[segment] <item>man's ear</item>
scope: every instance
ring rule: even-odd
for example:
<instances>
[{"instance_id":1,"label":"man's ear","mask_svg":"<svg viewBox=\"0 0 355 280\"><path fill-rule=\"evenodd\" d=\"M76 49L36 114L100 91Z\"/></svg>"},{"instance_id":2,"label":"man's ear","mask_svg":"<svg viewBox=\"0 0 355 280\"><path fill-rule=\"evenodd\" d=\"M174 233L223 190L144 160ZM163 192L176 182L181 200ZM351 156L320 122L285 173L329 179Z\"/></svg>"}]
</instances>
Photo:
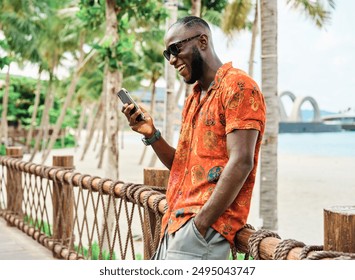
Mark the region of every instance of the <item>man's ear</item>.
<instances>
[{"instance_id":1,"label":"man's ear","mask_svg":"<svg viewBox=\"0 0 355 280\"><path fill-rule=\"evenodd\" d=\"M199 39L199 42L201 50L206 50L208 46L208 41L209 39L207 35L203 34L202 34Z\"/></svg>"}]
</instances>

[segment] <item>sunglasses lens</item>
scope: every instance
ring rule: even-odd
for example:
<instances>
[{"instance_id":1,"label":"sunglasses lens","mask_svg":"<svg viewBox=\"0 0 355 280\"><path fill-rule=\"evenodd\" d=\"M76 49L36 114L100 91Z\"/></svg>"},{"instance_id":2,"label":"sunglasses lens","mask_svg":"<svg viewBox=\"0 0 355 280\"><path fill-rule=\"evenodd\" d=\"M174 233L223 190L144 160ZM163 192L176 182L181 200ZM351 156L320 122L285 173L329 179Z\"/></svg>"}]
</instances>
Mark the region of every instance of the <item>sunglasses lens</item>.
<instances>
[{"instance_id":1,"label":"sunglasses lens","mask_svg":"<svg viewBox=\"0 0 355 280\"><path fill-rule=\"evenodd\" d=\"M180 52L179 49L176 44L173 44L169 46L168 49L171 54L175 56L177 56L179 53Z\"/></svg>"},{"instance_id":2,"label":"sunglasses lens","mask_svg":"<svg viewBox=\"0 0 355 280\"><path fill-rule=\"evenodd\" d=\"M169 46L168 49L163 51L163 54L165 58L169 61L170 61L170 55L176 56L178 55L180 51L176 44L173 44Z\"/></svg>"},{"instance_id":3,"label":"sunglasses lens","mask_svg":"<svg viewBox=\"0 0 355 280\"><path fill-rule=\"evenodd\" d=\"M164 56L169 62L170 58L170 54L168 50L164 50L163 53Z\"/></svg>"}]
</instances>

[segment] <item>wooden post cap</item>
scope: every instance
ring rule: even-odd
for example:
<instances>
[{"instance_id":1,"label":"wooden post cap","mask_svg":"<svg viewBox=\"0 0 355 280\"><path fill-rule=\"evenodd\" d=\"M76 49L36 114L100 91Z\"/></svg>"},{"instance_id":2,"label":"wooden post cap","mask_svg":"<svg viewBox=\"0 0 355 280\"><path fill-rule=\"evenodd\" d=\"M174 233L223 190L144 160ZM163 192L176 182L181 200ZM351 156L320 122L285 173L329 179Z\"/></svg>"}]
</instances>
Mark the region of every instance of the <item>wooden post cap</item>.
<instances>
[{"instance_id":1,"label":"wooden post cap","mask_svg":"<svg viewBox=\"0 0 355 280\"><path fill-rule=\"evenodd\" d=\"M6 155L10 157L22 157L23 155L23 151L22 147L6 147Z\"/></svg>"},{"instance_id":2,"label":"wooden post cap","mask_svg":"<svg viewBox=\"0 0 355 280\"><path fill-rule=\"evenodd\" d=\"M65 155L61 156L61 155L59 156L53 156L53 166L56 167L61 167L74 168L74 157L70 155L71 156Z\"/></svg>"},{"instance_id":3,"label":"wooden post cap","mask_svg":"<svg viewBox=\"0 0 355 280\"><path fill-rule=\"evenodd\" d=\"M334 213L342 214L347 215L355 215L355 205L351 206L334 206L327 208L324 209L324 211L330 211Z\"/></svg>"},{"instance_id":4,"label":"wooden post cap","mask_svg":"<svg viewBox=\"0 0 355 280\"><path fill-rule=\"evenodd\" d=\"M355 253L355 205L353 206L335 206L324 210L324 250L329 251L334 251L350 253Z\"/></svg>"}]
</instances>

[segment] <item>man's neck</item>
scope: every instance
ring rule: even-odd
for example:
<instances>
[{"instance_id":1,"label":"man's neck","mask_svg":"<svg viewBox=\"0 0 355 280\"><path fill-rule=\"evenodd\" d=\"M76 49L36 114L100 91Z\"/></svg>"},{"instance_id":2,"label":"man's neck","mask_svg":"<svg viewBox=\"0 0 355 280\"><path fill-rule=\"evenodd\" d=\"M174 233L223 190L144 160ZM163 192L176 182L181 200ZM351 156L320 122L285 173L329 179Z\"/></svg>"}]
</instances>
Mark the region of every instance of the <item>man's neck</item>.
<instances>
[{"instance_id":1,"label":"man's neck","mask_svg":"<svg viewBox=\"0 0 355 280\"><path fill-rule=\"evenodd\" d=\"M203 94L203 91L207 92L209 87L214 80L217 72L219 68L223 65L221 61L217 58L217 60L213 63L207 66L206 65L207 70L205 75L204 76L199 82Z\"/></svg>"}]
</instances>

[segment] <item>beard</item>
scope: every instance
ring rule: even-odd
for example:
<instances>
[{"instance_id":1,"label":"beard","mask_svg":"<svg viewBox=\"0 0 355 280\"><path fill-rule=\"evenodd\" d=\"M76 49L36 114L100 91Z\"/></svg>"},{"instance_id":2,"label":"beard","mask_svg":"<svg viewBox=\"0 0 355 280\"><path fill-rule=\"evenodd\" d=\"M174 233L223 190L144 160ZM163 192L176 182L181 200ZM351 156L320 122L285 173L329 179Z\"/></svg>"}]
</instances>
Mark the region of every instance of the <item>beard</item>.
<instances>
[{"instance_id":1,"label":"beard","mask_svg":"<svg viewBox=\"0 0 355 280\"><path fill-rule=\"evenodd\" d=\"M186 83L189 84L193 84L203 76L203 60L200 53L196 47L193 47L192 52L191 74L191 76L189 80L185 80Z\"/></svg>"}]
</instances>

